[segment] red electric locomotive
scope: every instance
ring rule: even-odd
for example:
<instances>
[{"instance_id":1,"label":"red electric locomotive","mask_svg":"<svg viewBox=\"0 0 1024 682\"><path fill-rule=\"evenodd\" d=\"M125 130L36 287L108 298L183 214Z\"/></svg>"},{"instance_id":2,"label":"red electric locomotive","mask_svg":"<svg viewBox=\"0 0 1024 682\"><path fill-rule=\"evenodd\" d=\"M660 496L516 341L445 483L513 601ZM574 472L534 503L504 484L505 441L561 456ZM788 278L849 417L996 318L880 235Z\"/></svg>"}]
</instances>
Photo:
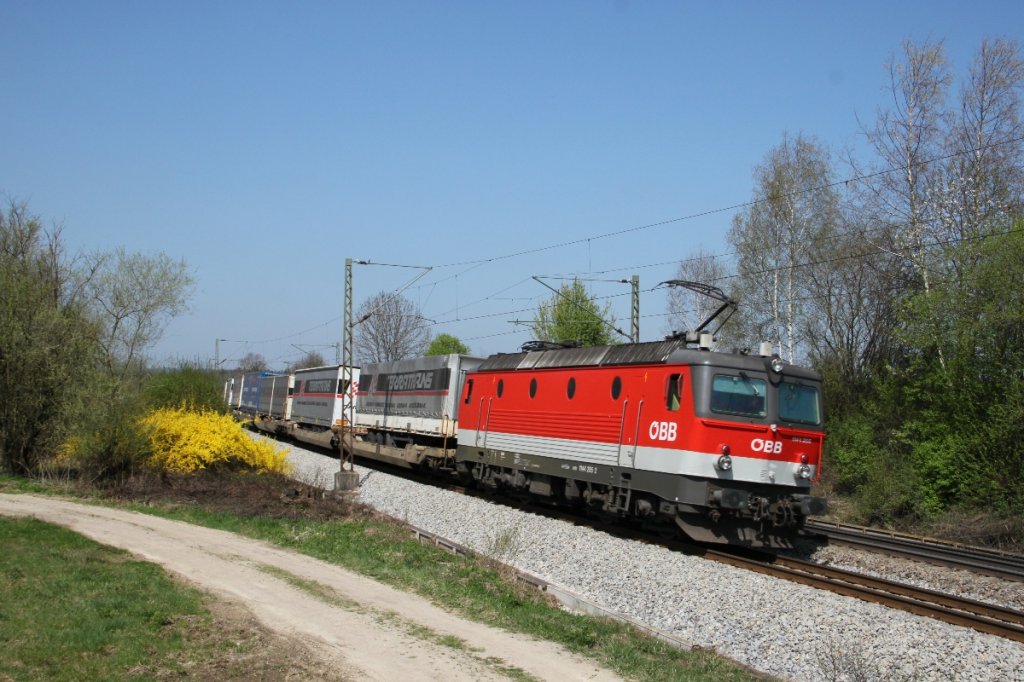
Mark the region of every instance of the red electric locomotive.
<instances>
[{"instance_id":1,"label":"red electric locomotive","mask_svg":"<svg viewBox=\"0 0 1024 682\"><path fill-rule=\"evenodd\" d=\"M782 363L777 356L712 352L705 346L691 349L682 338L658 342L493 355L465 377L459 408L457 468L465 482L542 496L570 504L587 505L612 514L673 522L693 539L751 546L785 546L808 515L824 514L826 501L809 493L819 471L823 439L820 376L809 370Z\"/></svg>"}]
</instances>

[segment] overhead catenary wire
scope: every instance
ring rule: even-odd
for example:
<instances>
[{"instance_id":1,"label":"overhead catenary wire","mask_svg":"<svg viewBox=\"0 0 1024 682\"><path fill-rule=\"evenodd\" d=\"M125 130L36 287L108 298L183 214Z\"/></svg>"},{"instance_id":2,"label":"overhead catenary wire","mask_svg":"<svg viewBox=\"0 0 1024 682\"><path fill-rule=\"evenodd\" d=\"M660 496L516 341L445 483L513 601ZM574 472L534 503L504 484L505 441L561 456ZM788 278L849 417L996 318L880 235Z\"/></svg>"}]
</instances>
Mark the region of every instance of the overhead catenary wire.
<instances>
[{"instance_id":1,"label":"overhead catenary wire","mask_svg":"<svg viewBox=\"0 0 1024 682\"><path fill-rule=\"evenodd\" d=\"M880 249L867 253L849 254L811 261L805 261L743 273L749 275L764 275L788 269L798 269L852 260L873 258L881 256L892 255ZM455 319L441 319L427 323L431 326L436 326L467 322L519 314L525 312L535 312L534 308L515 309L477 315ZM976 235L958 239L936 240L921 245L927 248L947 245L961 241L978 241L1021 232L1024 227L985 235ZM504 288L485 298L463 306L463 310L483 300L490 300L495 296L532 279L526 278L516 283ZM628 293L624 292L594 297L594 300L605 300L627 297ZM714 279L716 283L740 277L741 273L733 272ZM642 315L641 319L663 318L673 316L672 312ZM285 340L328 325L328 322L307 330L283 337L275 340ZM643 293L650 293L660 288L656 286L640 290ZM474 338L487 338L506 335L509 333L501 333ZM272 341L257 341L252 344L269 343ZM809 300L816 297L804 297L796 300ZM660 265L667 265L681 261L671 261Z\"/></svg>"},{"instance_id":2,"label":"overhead catenary wire","mask_svg":"<svg viewBox=\"0 0 1024 682\"><path fill-rule=\"evenodd\" d=\"M437 265L433 268L438 269L468 265L479 265L560 248L637 232L749 207L768 202L770 198L759 198L726 206L693 213L686 215L604 233L510 253L483 259L469 260ZM1024 141L1024 136L1012 138L950 153L899 166L893 166L869 173L864 173L843 179L820 184L785 193L780 197L789 198L868 180L896 172L902 172L1005 145Z\"/></svg>"},{"instance_id":3,"label":"overhead catenary wire","mask_svg":"<svg viewBox=\"0 0 1024 682\"><path fill-rule=\"evenodd\" d=\"M438 284L458 277L484 265L523 256L639 232L722 213L751 207L766 202L767 198L763 197L663 220L532 248L524 249L486 258L458 261L430 266L403 266L365 261L369 264L393 267L430 268L399 291L404 291L416 281L432 270L469 266L459 272L420 286L430 286L432 294ZM899 166L892 166L868 173L863 173L842 179L803 188L787 193L785 197L793 197L869 180L892 173L918 168L1008 144L1024 141L1024 135L942 155ZM253 341L254 345L269 344L296 338L338 322L344 316L338 315L324 322L299 331L273 338ZM674 265L699 259L699 257L688 258L592 272L587 274L601 274ZM456 311L463 310L487 301L525 282L527 278L499 290L493 294L457 307ZM446 324L502 315L498 314L477 316L455 320L441 320L435 324ZM735 255L735 251L707 256L711 258L720 258ZM868 256L876 254L837 257L833 260ZM441 317L451 311L434 315ZM889 226L883 226L878 230L886 230Z\"/></svg>"}]
</instances>

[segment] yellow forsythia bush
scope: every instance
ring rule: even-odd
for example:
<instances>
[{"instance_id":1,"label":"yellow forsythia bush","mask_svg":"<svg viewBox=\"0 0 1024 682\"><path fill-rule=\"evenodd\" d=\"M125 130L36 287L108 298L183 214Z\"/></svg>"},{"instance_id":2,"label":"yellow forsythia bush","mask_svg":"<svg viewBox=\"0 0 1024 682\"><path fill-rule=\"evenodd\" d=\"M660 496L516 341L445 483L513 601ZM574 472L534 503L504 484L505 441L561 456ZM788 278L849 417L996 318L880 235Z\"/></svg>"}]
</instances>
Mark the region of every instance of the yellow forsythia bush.
<instances>
[{"instance_id":1,"label":"yellow forsythia bush","mask_svg":"<svg viewBox=\"0 0 1024 682\"><path fill-rule=\"evenodd\" d=\"M165 471L185 473L210 468L247 468L262 473L269 472L287 474L291 471L284 452L270 443L251 439L230 416L209 411L195 412L182 409L161 408L152 412L142 419L142 425L148 431L152 454L150 464Z\"/></svg>"}]
</instances>

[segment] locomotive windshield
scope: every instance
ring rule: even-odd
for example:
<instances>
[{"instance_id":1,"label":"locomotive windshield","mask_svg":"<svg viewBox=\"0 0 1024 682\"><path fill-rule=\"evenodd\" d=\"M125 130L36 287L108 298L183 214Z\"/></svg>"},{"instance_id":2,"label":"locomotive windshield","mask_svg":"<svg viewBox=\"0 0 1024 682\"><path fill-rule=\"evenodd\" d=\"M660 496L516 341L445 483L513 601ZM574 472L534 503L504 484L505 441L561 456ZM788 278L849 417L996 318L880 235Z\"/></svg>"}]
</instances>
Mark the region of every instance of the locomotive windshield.
<instances>
[{"instance_id":1,"label":"locomotive windshield","mask_svg":"<svg viewBox=\"0 0 1024 682\"><path fill-rule=\"evenodd\" d=\"M817 426L821 424L820 386L815 382L789 377L778 383L769 383L766 378L748 375L744 370L734 374L715 373L711 379L711 386L709 410L714 413L748 419L779 421L794 424Z\"/></svg>"},{"instance_id":2,"label":"locomotive windshield","mask_svg":"<svg viewBox=\"0 0 1024 682\"><path fill-rule=\"evenodd\" d=\"M786 381L781 384L779 398L779 418L784 421L815 425L820 424L820 418L818 390L815 386L805 385Z\"/></svg>"},{"instance_id":3,"label":"locomotive windshield","mask_svg":"<svg viewBox=\"0 0 1024 682\"><path fill-rule=\"evenodd\" d=\"M712 383L711 410L719 413L752 417L764 417L766 413L766 381L762 379L751 378L745 375L736 376L732 375L715 375Z\"/></svg>"}]
</instances>

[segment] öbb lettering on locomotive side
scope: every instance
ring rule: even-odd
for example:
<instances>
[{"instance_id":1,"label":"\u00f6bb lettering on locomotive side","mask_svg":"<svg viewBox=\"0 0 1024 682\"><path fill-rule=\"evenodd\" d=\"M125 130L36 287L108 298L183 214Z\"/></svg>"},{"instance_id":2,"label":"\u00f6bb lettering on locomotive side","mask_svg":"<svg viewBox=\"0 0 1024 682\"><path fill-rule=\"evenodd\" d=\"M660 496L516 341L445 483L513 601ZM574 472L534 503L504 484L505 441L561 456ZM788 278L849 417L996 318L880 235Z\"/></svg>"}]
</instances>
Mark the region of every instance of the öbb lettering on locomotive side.
<instances>
[{"instance_id":1,"label":"\u00f6bb lettering on locomotive side","mask_svg":"<svg viewBox=\"0 0 1024 682\"><path fill-rule=\"evenodd\" d=\"M825 513L825 501L810 491L819 476L824 435L820 376L811 370L783 363L763 347L758 353L720 353L676 337L662 341L599 347L533 350L481 358L453 355L369 364L354 370L358 387L337 386L333 405L320 413L346 415L342 407L355 396L353 425L336 418L329 424L277 410L258 420L259 427L334 447L342 447L341 428L352 428L354 456L458 476L466 485L492 489L511 496L535 496L560 504L677 527L696 540L754 546L788 546L808 516ZM259 380L280 385L294 384L294 396L301 396L302 376ZM316 369L316 379L336 380L343 374L338 367Z\"/></svg>"}]
</instances>

